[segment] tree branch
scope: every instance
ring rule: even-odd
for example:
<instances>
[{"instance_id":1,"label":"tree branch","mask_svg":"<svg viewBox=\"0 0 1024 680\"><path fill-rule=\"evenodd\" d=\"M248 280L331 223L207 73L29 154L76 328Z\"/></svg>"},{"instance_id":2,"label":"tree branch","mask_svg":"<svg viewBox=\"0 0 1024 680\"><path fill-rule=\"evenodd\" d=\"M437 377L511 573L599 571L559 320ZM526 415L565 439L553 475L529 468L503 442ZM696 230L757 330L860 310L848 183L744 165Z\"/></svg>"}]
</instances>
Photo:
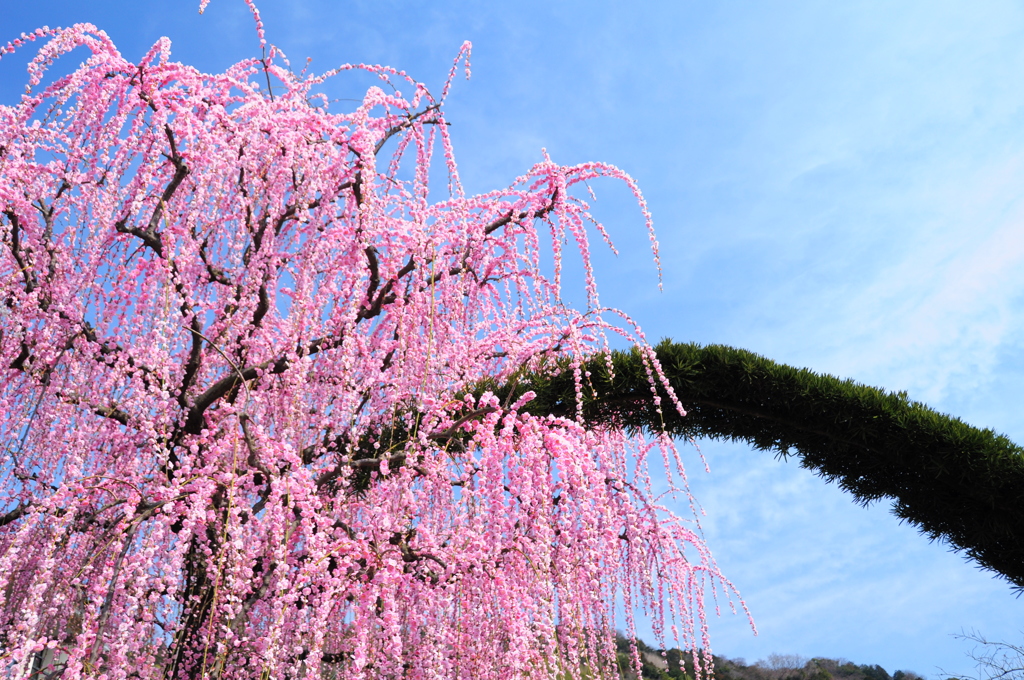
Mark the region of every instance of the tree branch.
<instances>
[{"instance_id":1,"label":"tree branch","mask_svg":"<svg viewBox=\"0 0 1024 680\"><path fill-rule=\"evenodd\" d=\"M387 130L384 135L377 143L374 148L374 155L378 155L387 141L392 137L405 129L410 127L420 118L430 112L440 110L441 103L436 103L427 107L422 111L409 115L407 120L400 124L392 127ZM437 124L442 121L436 120L423 121L424 124Z\"/></svg>"},{"instance_id":2,"label":"tree branch","mask_svg":"<svg viewBox=\"0 0 1024 680\"><path fill-rule=\"evenodd\" d=\"M189 173L189 169L177 149L173 131L168 123L164 127L165 134L168 140L171 152L169 159L175 168L175 172L165 189L147 225L147 232L155 234L161 219L163 209L169 202L179 186Z\"/></svg>"},{"instance_id":3,"label":"tree branch","mask_svg":"<svg viewBox=\"0 0 1024 680\"><path fill-rule=\"evenodd\" d=\"M20 502L15 508L1 516L0 517L0 528L14 522L24 515L32 505L31 503Z\"/></svg>"},{"instance_id":4,"label":"tree branch","mask_svg":"<svg viewBox=\"0 0 1024 680\"><path fill-rule=\"evenodd\" d=\"M164 258L162 238L157 230L165 208L182 182L189 173L189 169L178 152L173 132L169 124L165 124L164 128L170 147L171 153L168 158L175 168L174 174L162 193L145 229L127 226L128 216L123 217L114 224L117 232L130 234L137 237L160 257Z\"/></svg>"},{"instance_id":5,"label":"tree branch","mask_svg":"<svg viewBox=\"0 0 1024 680\"><path fill-rule=\"evenodd\" d=\"M23 277L26 293L32 293L36 288L38 284L35 274L27 260L21 244L21 228L20 221L17 214L12 210L5 210L4 214L8 219L11 224L11 241L10 248L13 256Z\"/></svg>"},{"instance_id":6,"label":"tree branch","mask_svg":"<svg viewBox=\"0 0 1024 680\"><path fill-rule=\"evenodd\" d=\"M443 431L429 435L430 439L438 441L446 441L451 439L457 435L461 426L468 422L481 416L496 412L500 410L494 407L483 407L472 411L464 415L457 420L450 427Z\"/></svg>"},{"instance_id":7,"label":"tree branch","mask_svg":"<svg viewBox=\"0 0 1024 680\"><path fill-rule=\"evenodd\" d=\"M528 217L530 215L529 211L525 211L515 214L514 210L510 210L506 215L491 222L484 227L484 234L489 235L502 227L507 225L513 221L517 222ZM545 216L554 209L558 194L556 190L547 206L533 213L533 218L541 218Z\"/></svg>"},{"instance_id":8,"label":"tree branch","mask_svg":"<svg viewBox=\"0 0 1024 680\"><path fill-rule=\"evenodd\" d=\"M247 460L248 464L257 469L265 477L265 486L264 490L256 504L251 508L254 515L259 513L265 505L271 492L272 482L272 476L270 470L262 461L254 438L251 432L250 425L251 419L248 414L244 413L239 416L243 432L244 437L249 453Z\"/></svg>"}]
</instances>

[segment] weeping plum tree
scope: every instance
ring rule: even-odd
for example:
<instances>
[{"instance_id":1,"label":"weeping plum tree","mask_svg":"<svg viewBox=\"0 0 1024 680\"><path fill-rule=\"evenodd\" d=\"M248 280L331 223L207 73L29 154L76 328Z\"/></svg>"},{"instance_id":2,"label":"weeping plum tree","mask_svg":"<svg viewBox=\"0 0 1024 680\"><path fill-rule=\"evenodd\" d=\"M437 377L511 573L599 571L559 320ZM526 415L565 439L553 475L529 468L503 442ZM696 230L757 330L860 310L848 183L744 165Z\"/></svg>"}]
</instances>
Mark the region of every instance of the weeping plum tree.
<instances>
[{"instance_id":1,"label":"weeping plum tree","mask_svg":"<svg viewBox=\"0 0 1024 680\"><path fill-rule=\"evenodd\" d=\"M607 176L627 183L648 215L634 181L609 164L559 166L545 157L509 187L470 197L462 191L442 108L458 59L439 98L398 70L349 65L320 76L293 75L265 40L256 14L264 55L211 75L172 61L164 38L136 64L123 58L103 32L90 25L36 32L8 45L7 53L42 38L22 100L0 108L0 664L5 677L119 678L473 678L615 676L615 626L631 628L631 610L643 606L674 630L678 647L707 649L702 598L708 584L730 591L692 525L668 513L652 496L648 463L663 458L670 478L682 471L669 436L644 441L613 424L588 426L577 416L531 415L528 392L507 401L473 387L562 359L577 367L615 331L641 346L652 400L667 389L666 411L678 408L655 356L633 327L603 319L588 266L586 311L560 303L559 265L563 240L573 242L588 263L588 204L577 195L586 181ZM354 111L336 112L316 93L325 80L354 68L380 76ZM439 146L449 187L441 200L429 188L433 154ZM65 75L54 71L62 56L82 47L89 58ZM539 263L550 246L556 265L551 278ZM627 621L616 622L616 598L625 602ZM586 374L577 369L573 384L582 392Z\"/></svg>"}]
</instances>

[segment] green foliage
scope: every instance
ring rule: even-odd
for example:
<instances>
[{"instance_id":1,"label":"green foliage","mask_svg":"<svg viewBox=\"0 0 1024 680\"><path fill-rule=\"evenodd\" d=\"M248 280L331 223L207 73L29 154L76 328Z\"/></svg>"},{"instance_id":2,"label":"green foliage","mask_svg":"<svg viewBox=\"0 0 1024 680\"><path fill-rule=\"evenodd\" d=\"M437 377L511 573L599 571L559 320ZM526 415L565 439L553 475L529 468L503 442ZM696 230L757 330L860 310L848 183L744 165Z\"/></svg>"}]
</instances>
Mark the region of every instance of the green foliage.
<instances>
[{"instance_id":1,"label":"green foliage","mask_svg":"<svg viewBox=\"0 0 1024 680\"><path fill-rule=\"evenodd\" d=\"M641 640L637 640L636 645L641 661L641 678L656 680L693 680L696 676L692 654L678 649L664 650L654 649ZM622 678L636 678L632 656L630 640L619 634L616 639L619 672ZM706 680L729 680L727 675L715 671L709 676L703 668L702 677Z\"/></svg>"},{"instance_id":2,"label":"green foliage","mask_svg":"<svg viewBox=\"0 0 1024 680\"><path fill-rule=\"evenodd\" d=\"M880 665L858 665L842 659L815 658L810 660L794 655L771 654L768 658L749 665L742 659L731 659L721 656L713 656L713 668L710 675L706 674L707 668L701 670L707 680L922 680L921 676L911 671L896 671L892 677ZM635 642L641 661L641 674L638 679L633 666L630 640L620 634L616 638L620 677L629 680L693 680L696 676L691 652L677 649L662 650L653 648L640 639Z\"/></svg>"},{"instance_id":3,"label":"green foliage","mask_svg":"<svg viewBox=\"0 0 1024 680\"><path fill-rule=\"evenodd\" d=\"M639 431L666 431L675 436L740 440L783 457L796 456L802 464L852 494L863 505L882 498L892 500L893 512L932 539L942 539L984 567L999 573L1019 589L1024 589L1024 449L991 430L978 429L910 400L905 393L894 393L780 364L747 351L719 345L680 344L665 340L654 350L669 382L688 413L684 418L674 411L665 389L658 387L662 408L656 406L645 359L639 350L612 353L613 374L608 372L606 355L595 356L586 363L583 415L591 425L617 424ZM529 389L538 395L526 408L535 414L576 415L577 409L572 371L566 362L547 370L521 374L505 385L478 386L511 401Z\"/></svg>"}]
</instances>

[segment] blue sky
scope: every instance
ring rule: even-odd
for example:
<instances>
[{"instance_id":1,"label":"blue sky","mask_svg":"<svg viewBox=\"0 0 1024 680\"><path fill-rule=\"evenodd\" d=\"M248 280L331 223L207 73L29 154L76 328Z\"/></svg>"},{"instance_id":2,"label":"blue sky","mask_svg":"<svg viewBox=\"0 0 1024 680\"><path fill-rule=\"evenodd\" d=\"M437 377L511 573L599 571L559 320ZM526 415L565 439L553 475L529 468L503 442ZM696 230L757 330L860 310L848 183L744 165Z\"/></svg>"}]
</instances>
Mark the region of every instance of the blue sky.
<instances>
[{"instance_id":1,"label":"blue sky","mask_svg":"<svg viewBox=\"0 0 1024 680\"><path fill-rule=\"evenodd\" d=\"M542 146L561 164L598 160L617 164L638 179L651 206L662 247L664 291L660 292L639 213L621 186L599 184L596 211L613 233L621 254L596 256L602 303L628 311L652 338L734 344L788 363L892 389L1024 443L1020 390L1024 360L1024 8L1012 2L677 2L523 1L513 3L376 1L262 0L268 37L300 65L308 55L318 71L346 62L390 63L438 90L463 39L473 40L473 80L457 82L446 109L464 182L470 192L503 186L540 158ZM950 635L972 627L995 639L1021 640L1023 604L1006 585L895 521L884 504L865 509L802 469L740 446L702 442L713 473L705 475L694 455L689 470L694 491L706 510L705 532L720 565L743 593L759 626L756 639L740 616L712 622L714 650L753 661L772 652L837 657L938 677L937 669L968 672L967 646ZM106 30L127 57L137 60L160 34L172 38L174 58L212 72L255 53L255 32L241 0L214 0L202 18L191 0L83 2L0 0L0 42L37 27L89 21ZM0 100L11 102L23 85L22 59L0 60Z\"/></svg>"}]
</instances>

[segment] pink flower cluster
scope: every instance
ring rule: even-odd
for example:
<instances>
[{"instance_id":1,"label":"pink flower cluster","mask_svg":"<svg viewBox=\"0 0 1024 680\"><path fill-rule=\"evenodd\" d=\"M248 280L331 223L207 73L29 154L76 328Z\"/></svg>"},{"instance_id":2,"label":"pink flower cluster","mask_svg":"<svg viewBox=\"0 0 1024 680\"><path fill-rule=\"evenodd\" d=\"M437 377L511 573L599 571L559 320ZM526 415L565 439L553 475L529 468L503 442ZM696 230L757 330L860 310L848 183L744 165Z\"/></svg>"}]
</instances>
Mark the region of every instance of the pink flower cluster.
<instances>
[{"instance_id":1,"label":"pink flower cluster","mask_svg":"<svg viewBox=\"0 0 1024 680\"><path fill-rule=\"evenodd\" d=\"M297 77L268 56L210 75L170 60L168 40L160 40L138 64L125 60L101 31L82 24L26 37L50 37L29 67L29 88L19 104L0 107L0 622L0 676L27 677L36 669L62 670L61 678L419 678L616 677L613 630L632 627L633 610L642 607L685 648L707 648L703 603L706 587L728 589L691 521L681 521L657 503L647 460L660 454L667 469L682 473L671 440L648 442L610 427L587 428L575 420L533 417L491 395L475 388L570 356L577 366L613 332L637 341L639 332L604 320L588 257L588 205L573 193L596 177L616 177L641 194L624 172L599 162L564 168L546 159L503 190L464 196L439 99L395 69L357 65L316 77ZM319 104L315 89L328 77L356 67L381 76L355 110L339 113ZM559 302L560 247L573 241L586 262L590 308L579 312ZM432 154L439 143L450 184L440 201L429 187ZM66 76L50 73L60 56L82 45L92 54ZM543 273L547 243L555 254L554 277Z\"/></svg>"}]
</instances>

